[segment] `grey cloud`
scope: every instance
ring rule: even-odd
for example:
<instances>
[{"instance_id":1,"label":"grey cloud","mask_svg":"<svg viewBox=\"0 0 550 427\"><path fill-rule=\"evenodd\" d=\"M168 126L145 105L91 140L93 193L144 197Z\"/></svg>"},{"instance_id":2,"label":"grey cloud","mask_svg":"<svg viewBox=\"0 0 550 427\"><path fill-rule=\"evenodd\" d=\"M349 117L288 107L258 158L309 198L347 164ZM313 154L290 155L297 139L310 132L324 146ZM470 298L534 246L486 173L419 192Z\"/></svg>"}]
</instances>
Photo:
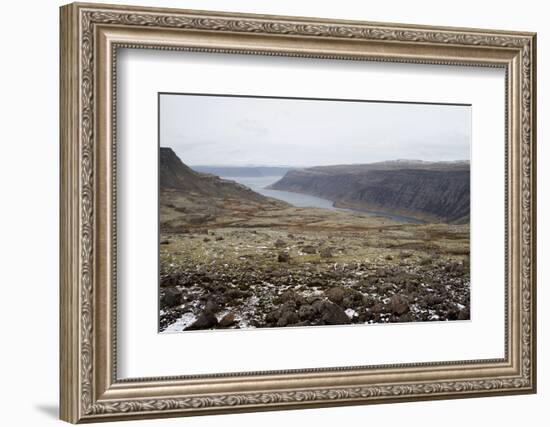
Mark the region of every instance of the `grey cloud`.
<instances>
[{"instance_id":1,"label":"grey cloud","mask_svg":"<svg viewBox=\"0 0 550 427\"><path fill-rule=\"evenodd\" d=\"M466 106L305 100L179 95L162 95L160 106L160 145L172 147L186 164L247 165L251 164L305 166L371 162L395 159L452 160L470 159L471 108Z\"/></svg>"}]
</instances>

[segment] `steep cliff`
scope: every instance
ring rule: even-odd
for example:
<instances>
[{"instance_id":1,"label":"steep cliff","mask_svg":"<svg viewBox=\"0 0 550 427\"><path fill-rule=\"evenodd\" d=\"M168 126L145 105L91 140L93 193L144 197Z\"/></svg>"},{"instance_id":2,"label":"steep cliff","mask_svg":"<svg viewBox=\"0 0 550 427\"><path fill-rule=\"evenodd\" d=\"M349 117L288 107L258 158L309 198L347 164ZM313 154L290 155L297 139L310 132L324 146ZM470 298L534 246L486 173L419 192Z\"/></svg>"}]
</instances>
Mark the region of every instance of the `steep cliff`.
<instances>
[{"instance_id":1,"label":"steep cliff","mask_svg":"<svg viewBox=\"0 0 550 427\"><path fill-rule=\"evenodd\" d=\"M273 189L309 194L332 200L338 206L381 211L451 222L465 222L469 221L470 205L470 167L468 162L446 162L394 161L360 165L343 165L316 167L290 170L282 179L271 185Z\"/></svg>"}]
</instances>

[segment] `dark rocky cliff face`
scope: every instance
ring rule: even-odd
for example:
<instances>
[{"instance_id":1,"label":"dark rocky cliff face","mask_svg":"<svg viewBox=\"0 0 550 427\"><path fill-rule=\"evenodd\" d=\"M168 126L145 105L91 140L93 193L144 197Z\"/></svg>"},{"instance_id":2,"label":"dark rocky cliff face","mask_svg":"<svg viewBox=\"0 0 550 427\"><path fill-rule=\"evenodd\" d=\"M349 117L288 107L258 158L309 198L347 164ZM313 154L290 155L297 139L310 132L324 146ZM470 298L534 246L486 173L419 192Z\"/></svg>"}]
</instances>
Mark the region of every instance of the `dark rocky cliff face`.
<instances>
[{"instance_id":1,"label":"dark rocky cliff face","mask_svg":"<svg viewBox=\"0 0 550 427\"><path fill-rule=\"evenodd\" d=\"M324 167L291 170L280 180L270 187L275 189L310 194L334 201L337 205L376 210L453 222L465 222L469 221L470 205L470 168L468 163L385 162L377 164Z\"/></svg>"},{"instance_id":2,"label":"dark rocky cliff face","mask_svg":"<svg viewBox=\"0 0 550 427\"><path fill-rule=\"evenodd\" d=\"M266 201L268 199L245 186L229 180L222 179L215 175L197 172L193 170L183 163L171 148L160 147L160 162L159 166L160 184L160 190L177 190L181 192L188 193L210 197L225 198L237 198L260 202Z\"/></svg>"}]
</instances>

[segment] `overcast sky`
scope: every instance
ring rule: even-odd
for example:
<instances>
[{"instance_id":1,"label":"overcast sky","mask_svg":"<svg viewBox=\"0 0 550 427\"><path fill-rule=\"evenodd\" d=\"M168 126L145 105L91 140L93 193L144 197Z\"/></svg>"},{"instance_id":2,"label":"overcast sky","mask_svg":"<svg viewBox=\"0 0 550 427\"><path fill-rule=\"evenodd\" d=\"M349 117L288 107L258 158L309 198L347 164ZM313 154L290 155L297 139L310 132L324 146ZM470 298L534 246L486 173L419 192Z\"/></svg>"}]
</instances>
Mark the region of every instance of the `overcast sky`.
<instances>
[{"instance_id":1,"label":"overcast sky","mask_svg":"<svg viewBox=\"0 0 550 427\"><path fill-rule=\"evenodd\" d=\"M172 148L186 165L265 165L306 166L363 163L399 159L417 159L430 161L470 159L471 107L467 106L328 101L181 95L160 95L160 146Z\"/></svg>"}]
</instances>

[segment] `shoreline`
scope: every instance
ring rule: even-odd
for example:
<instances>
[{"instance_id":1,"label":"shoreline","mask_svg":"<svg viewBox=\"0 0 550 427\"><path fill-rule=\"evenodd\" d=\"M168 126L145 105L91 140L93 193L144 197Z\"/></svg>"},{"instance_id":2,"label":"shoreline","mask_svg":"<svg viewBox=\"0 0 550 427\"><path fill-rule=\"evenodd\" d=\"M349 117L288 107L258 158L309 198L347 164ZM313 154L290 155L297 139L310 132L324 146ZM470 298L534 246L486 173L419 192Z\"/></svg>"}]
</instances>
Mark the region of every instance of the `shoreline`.
<instances>
[{"instance_id":1,"label":"shoreline","mask_svg":"<svg viewBox=\"0 0 550 427\"><path fill-rule=\"evenodd\" d=\"M403 212L380 209L370 209L365 207L347 206L341 201L331 200L316 194L287 190L282 190L271 187L283 176L272 176L278 179L274 182L263 187L259 187L260 190L268 190L272 191L313 197L327 202L331 204L332 208L321 206L299 206L284 198L278 198L271 194L264 194L253 188L248 184L244 182L252 177L230 177L220 176L221 179L231 180L240 185L244 185L252 191L256 192L264 196L279 200L289 204L293 207L300 208L317 208L341 211L364 213L374 217L380 217L390 219L397 222L415 224L425 224L431 222L427 216L403 214ZM267 176L262 178L272 178ZM343 203L343 207L338 205Z\"/></svg>"}]
</instances>

